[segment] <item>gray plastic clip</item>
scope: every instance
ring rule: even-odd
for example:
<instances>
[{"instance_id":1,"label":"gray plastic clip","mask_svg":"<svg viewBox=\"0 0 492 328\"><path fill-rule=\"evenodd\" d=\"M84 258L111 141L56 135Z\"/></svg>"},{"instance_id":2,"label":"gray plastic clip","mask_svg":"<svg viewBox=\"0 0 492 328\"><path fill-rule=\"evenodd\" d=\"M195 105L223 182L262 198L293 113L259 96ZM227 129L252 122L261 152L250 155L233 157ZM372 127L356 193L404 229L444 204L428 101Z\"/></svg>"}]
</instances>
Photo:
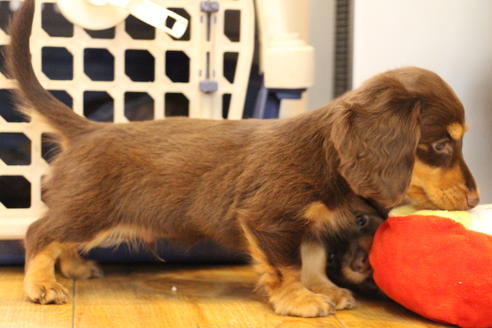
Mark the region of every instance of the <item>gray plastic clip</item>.
<instances>
[{"instance_id":1,"label":"gray plastic clip","mask_svg":"<svg viewBox=\"0 0 492 328\"><path fill-rule=\"evenodd\" d=\"M214 1L206 0L208 1L203 1L200 3L200 7L202 12L211 13L217 12L219 9L219 3L218 1Z\"/></svg>"},{"instance_id":2,"label":"gray plastic clip","mask_svg":"<svg viewBox=\"0 0 492 328\"><path fill-rule=\"evenodd\" d=\"M217 91L218 89L218 85L217 81L209 80L201 80L199 84L200 91L204 92L205 93L212 93Z\"/></svg>"}]
</instances>

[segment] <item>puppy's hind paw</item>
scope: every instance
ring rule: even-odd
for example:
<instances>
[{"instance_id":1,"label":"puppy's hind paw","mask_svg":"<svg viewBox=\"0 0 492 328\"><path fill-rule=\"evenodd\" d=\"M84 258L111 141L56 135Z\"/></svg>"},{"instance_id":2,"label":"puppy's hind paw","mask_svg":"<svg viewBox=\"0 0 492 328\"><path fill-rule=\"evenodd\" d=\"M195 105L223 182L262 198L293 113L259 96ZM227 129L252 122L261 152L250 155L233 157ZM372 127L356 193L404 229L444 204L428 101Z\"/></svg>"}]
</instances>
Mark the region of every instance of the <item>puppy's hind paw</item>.
<instances>
[{"instance_id":1,"label":"puppy's hind paw","mask_svg":"<svg viewBox=\"0 0 492 328\"><path fill-rule=\"evenodd\" d=\"M81 279L90 279L103 277L104 275L103 271L97 263L91 260L87 260L80 258L76 260L68 261L60 261L60 270L65 277L78 280Z\"/></svg>"},{"instance_id":2,"label":"puppy's hind paw","mask_svg":"<svg viewBox=\"0 0 492 328\"><path fill-rule=\"evenodd\" d=\"M49 281L45 282L25 282L25 291L28 297L32 302L42 304L63 304L67 302L68 292L66 288L60 284L55 281Z\"/></svg>"}]
</instances>

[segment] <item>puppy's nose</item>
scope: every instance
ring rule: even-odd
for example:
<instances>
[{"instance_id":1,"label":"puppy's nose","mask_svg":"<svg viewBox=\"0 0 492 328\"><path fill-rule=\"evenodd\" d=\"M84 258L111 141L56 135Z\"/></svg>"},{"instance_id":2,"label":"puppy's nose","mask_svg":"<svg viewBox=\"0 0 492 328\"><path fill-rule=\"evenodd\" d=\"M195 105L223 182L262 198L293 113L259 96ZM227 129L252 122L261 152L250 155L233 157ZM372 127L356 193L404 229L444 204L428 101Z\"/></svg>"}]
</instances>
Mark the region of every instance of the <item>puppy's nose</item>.
<instances>
[{"instance_id":1,"label":"puppy's nose","mask_svg":"<svg viewBox=\"0 0 492 328\"><path fill-rule=\"evenodd\" d=\"M467 201L469 208L472 208L479 204L480 199L479 195L477 191L469 191L467 194Z\"/></svg>"},{"instance_id":2,"label":"puppy's nose","mask_svg":"<svg viewBox=\"0 0 492 328\"><path fill-rule=\"evenodd\" d=\"M370 269L370 265L369 265L367 253L363 252L359 252L356 256L352 262L350 266L352 270L356 272L363 273L369 270Z\"/></svg>"}]
</instances>

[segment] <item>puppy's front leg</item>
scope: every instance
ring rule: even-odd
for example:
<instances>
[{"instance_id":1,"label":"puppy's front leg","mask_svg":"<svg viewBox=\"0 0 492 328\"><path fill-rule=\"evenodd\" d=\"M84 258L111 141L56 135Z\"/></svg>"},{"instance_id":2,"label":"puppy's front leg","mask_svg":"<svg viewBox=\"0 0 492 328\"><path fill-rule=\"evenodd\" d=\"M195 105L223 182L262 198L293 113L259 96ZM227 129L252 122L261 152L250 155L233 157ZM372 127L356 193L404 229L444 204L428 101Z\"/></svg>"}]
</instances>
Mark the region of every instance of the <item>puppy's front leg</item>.
<instances>
[{"instance_id":1,"label":"puppy's front leg","mask_svg":"<svg viewBox=\"0 0 492 328\"><path fill-rule=\"evenodd\" d=\"M300 281L301 273L298 268L286 267L276 267L278 274L275 280L268 279L267 276L271 268L264 269L260 263L260 274L262 270L264 277L259 282L266 290L269 296L269 300L273 306L276 313L283 315L289 315L305 317L313 317L326 316L335 312L335 306L331 298L321 293L310 290Z\"/></svg>"},{"instance_id":2,"label":"puppy's front leg","mask_svg":"<svg viewBox=\"0 0 492 328\"><path fill-rule=\"evenodd\" d=\"M327 295L337 310L354 308L355 304L355 300L350 291L346 289L337 286L327 278L326 273L327 262L326 249L321 241L317 240L304 240L301 245L301 258L302 262L301 277L301 282L309 289L316 293Z\"/></svg>"},{"instance_id":3,"label":"puppy's front leg","mask_svg":"<svg viewBox=\"0 0 492 328\"><path fill-rule=\"evenodd\" d=\"M303 285L301 279L300 265L282 265L277 263L273 257L286 256L277 250L282 249L288 249L290 241L273 237L267 233L258 231L246 223L242 222L242 227L248 243L250 254L257 264L256 269L260 276L258 286L266 291L269 300L277 314L307 317L314 317L325 316L334 312L335 307L330 298L323 294L312 292ZM278 247L272 247L274 241ZM284 245L279 245L279 243L284 243Z\"/></svg>"}]
</instances>

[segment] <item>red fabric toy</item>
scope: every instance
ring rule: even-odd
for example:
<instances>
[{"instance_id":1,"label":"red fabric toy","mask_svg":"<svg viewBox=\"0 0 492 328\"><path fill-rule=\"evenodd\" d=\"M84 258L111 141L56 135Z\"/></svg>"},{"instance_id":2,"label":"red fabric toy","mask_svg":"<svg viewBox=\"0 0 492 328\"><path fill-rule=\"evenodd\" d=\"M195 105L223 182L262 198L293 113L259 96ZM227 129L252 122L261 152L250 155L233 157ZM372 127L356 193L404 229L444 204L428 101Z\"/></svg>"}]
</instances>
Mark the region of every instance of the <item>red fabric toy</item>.
<instances>
[{"instance_id":1,"label":"red fabric toy","mask_svg":"<svg viewBox=\"0 0 492 328\"><path fill-rule=\"evenodd\" d=\"M386 295L403 306L423 316L433 320L457 325L461 327L472 328L492 327L492 230L492 206L488 205L472 211L459 213L447 212L446 217L441 216L443 212L426 211L425 216L419 213L406 216L392 216L377 230L370 256L370 262L374 271L374 279L376 283Z\"/></svg>"}]
</instances>

